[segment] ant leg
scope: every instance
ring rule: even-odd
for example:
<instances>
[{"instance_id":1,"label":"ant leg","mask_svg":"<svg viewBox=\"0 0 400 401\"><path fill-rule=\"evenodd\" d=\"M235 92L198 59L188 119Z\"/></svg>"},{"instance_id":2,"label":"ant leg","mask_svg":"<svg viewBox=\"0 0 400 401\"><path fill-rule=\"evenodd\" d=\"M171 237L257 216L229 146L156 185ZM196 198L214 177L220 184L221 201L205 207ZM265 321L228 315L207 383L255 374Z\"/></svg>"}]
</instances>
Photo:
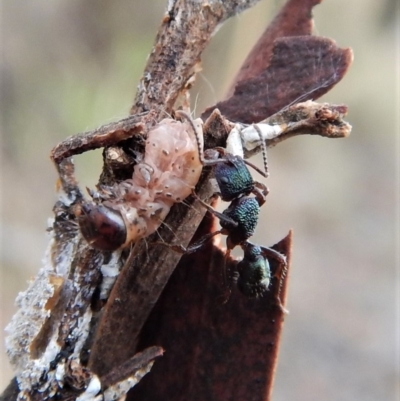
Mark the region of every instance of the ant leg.
<instances>
[{"instance_id":1,"label":"ant leg","mask_svg":"<svg viewBox=\"0 0 400 401\"><path fill-rule=\"evenodd\" d=\"M194 121L188 120L195 134L198 148L198 152L200 161L203 166L214 166L220 163L224 163L229 162L234 165L234 161L230 159L234 156L228 153L227 153L225 149L221 147L216 147L211 149L207 149L207 151L203 152L203 143L202 134L199 133L195 126ZM176 115L186 115L188 119L189 117L186 112L179 111L175 111ZM222 158L217 158L216 152ZM206 159L205 156L206 152L209 158Z\"/></svg>"},{"instance_id":2,"label":"ant leg","mask_svg":"<svg viewBox=\"0 0 400 401\"><path fill-rule=\"evenodd\" d=\"M203 154L201 160L201 161L204 166L213 166L220 163L230 162L229 153L227 153L225 149L221 147L216 147L212 149L212 151L217 152L221 157L222 158L205 159ZM216 157L216 154L212 156Z\"/></svg>"},{"instance_id":3,"label":"ant leg","mask_svg":"<svg viewBox=\"0 0 400 401\"><path fill-rule=\"evenodd\" d=\"M265 171L263 171L256 166L252 163L244 159L243 150L243 143L237 144L239 143L233 144L238 139L236 138L230 143L230 137L228 137L227 146L232 153L229 153L225 150L228 156L231 155L231 157L237 157L243 160L246 165L252 168L265 178L267 178L269 174L268 170L267 155L265 142L264 142L262 133L260 129L257 125L253 124L253 128L257 133L261 143L262 150L264 163L264 167ZM232 131L238 130L241 131L241 128L236 127ZM240 151L238 147L242 148ZM239 133L239 138L241 135ZM241 139L238 141L241 142ZM229 157L226 158L229 160Z\"/></svg>"},{"instance_id":4,"label":"ant leg","mask_svg":"<svg viewBox=\"0 0 400 401\"><path fill-rule=\"evenodd\" d=\"M268 247L260 246L260 247L262 250L263 256L269 259L270 258L274 259L275 260L281 265L286 266L287 264L286 257L279 252L273 249Z\"/></svg>"},{"instance_id":5,"label":"ant leg","mask_svg":"<svg viewBox=\"0 0 400 401\"><path fill-rule=\"evenodd\" d=\"M188 254L193 253L200 249L212 238L217 235L222 233L222 230L220 230L215 232L206 234L197 242L193 244L186 248L181 245L174 245L168 244L161 242L157 242L157 244L166 246L170 248L174 251L181 254Z\"/></svg>"},{"instance_id":6,"label":"ant leg","mask_svg":"<svg viewBox=\"0 0 400 401\"><path fill-rule=\"evenodd\" d=\"M254 184L254 186L252 192L254 194L259 206L261 206L265 203L266 199L267 194L268 196L269 191L268 187L267 187L263 184L255 181Z\"/></svg>"},{"instance_id":7,"label":"ant leg","mask_svg":"<svg viewBox=\"0 0 400 401\"><path fill-rule=\"evenodd\" d=\"M175 251L183 254L196 252L198 250L213 237L219 234L226 234L226 228L221 229L215 232L206 234L197 242L186 248L181 245L174 245L159 243L168 246ZM215 210L210 206L200 199L194 191L192 193L193 197L199 201L206 209L217 217L225 222L231 226L232 229L238 227L238 223L229 217Z\"/></svg>"},{"instance_id":8,"label":"ant leg","mask_svg":"<svg viewBox=\"0 0 400 401\"><path fill-rule=\"evenodd\" d=\"M195 136L197 144L199 158L201 163L204 165L204 150L203 152L204 144L204 139L203 134L202 127L198 127L195 122L190 115L190 114L182 110L176 110L175 112L175 116L186 119L191 127Z\"/></svg>"},{"instance_id":9,"label":"ant leg","mask_svg":"<svg viewBox=\"0 0 400 401\"><path fill-rule=\"evenodd\" d=\"M284 306L280 298L281 291L284 279L286 275L287 271L287 262L286 257L277 251L271 248L265 247L261 247L263 254L264 258L272 258L278 262L278 267L275 272L273 276L277 278L279 282L278 290L276 296L278 304L281 309L283 313L288 314L288 310Z\"/></svg>"},{"instance_id":10,"label":"ant leg","mask_svg":"<svg viewBox=\"0 0 400 401\"><path fill-rule=\"evenodd\" d=\"M196 137L198 149L199 156L201 163L205 166L212 166L216 164L221 163L229 162L235 165L235 158L236 156L229 153L225 149L221 147L216 147L212 149L221 155L221 158L211 160L209 159L205 159L203 150L203 133L199 131L190 115L186 112L181 110L176 110L175 115L181 118L185 118L189 123ZM264 164L265 172L258 168L257 166L241 157L244 163L252 168L265 178L269 176L268 169L266 147L262 135L260 128L258 126L254 125L255 130L258 132L260 139L262 148Z\"/></svg>"},{"instance_id":11,"label":"ant leg","mask_svg":"<svg viewBox=\"0 0 400 401\"><path fill-rule=\"evenodd\" d=\"M267 178L269 174L268 171L267 155L265 142L263 139L263 135L260 128L257 124L253 124L251 127L258 135L259 139L261 143L264 165L264 172L253 164L245 160L244 159L244 151L242 133L244 126L240 124L236 124L229 134L227 141L227 148L231 154L241 158L247 165L251 167L261 175ZM257 141L257 138L252 140Z\"/></svg>"},{"instance_id":12,"label":"ant leg","mask_svg":"<svg viewBox=\"0 0 400 401\"><path fill-rule=\"evenodd\" d=\"M239 227L238 226L238 222L234 221L234 220L224 214L217 211L209 205L200 199L194 191L193 190L192 195L192 196L196 198L208 211L220 219L228 224L233 228Z\"/></svg>"}]
</instances>

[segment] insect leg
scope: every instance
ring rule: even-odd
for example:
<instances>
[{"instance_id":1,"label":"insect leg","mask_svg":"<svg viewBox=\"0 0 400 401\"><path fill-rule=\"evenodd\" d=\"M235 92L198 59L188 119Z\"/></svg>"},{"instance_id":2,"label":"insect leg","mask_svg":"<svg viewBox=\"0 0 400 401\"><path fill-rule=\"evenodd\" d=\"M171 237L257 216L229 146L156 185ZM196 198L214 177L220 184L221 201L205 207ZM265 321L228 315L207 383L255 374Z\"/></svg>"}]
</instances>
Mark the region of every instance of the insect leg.
<instances>
[{"instance_id":1,"label":"insect leg","mask_svg":"<svg viewBox=\"0 0 400 401\"><path fill-rule=\"evenodd\" d=\"M254 186L252 192L255 196L256 199L259 204L259 206L261 206L265 203L266 199L267 194L268 196L269 191L268 187L267 187L263 184L255 181L254 184Z\"/></svg>"},{"instance_id":2,"label":"insect leg","mask_svg":"<svg viewBox=\"0 0 400 401\"><path fill-rule=\"evenodd\" d=\"M217 211L212 207L200 199L194 191L193 190L192 194L201 204L203 206L211 213L217 217L221 220L226 222L228 224L233 228L238 227L238 222L235 221L226 215Z\"/></svg>"},{"instance_id":3,"label":"insect leg","mask_svg":"<svg viewBox=\"0 0 400 401\"><path fill-rule=\"evenodd\" d=\"M277 251L271 248L267 247L261 247L262 252L264 257L273 259L278 262L278 267L274 272L273 276L278 279L279 283L278 290L276 296L277 301L279 306L283 312L287 314L288 310L284 306L280 297L284 279L285 279L287 271L287 262L286 257Z\"/></svg>"},{"instance_id":4,"label":"insect leg","mask_svg":"<svg viewBox=\"0 0 400 401\"><path fill-rule=\"evenodd\" d=\"M287 265L286 258L286 257L279 252L273 249L268 247L260 246L260 247L262 250L263 256L269 259L271 258L277 261L280 265L285 266Z\"/></svg>"},{"instance_id":5,"label":"insect leg","mask_svg":"<svg viewBox=\"0 0 400 401\"><path fill-rule=\"evenodd\" d=\"M193 253L197 251L203 247L210 239L219 234L221 234L223 230L219 230L212 233L209 233L205 235L198 241L186 248L181 245L177 245L169 244L162 242L157 242L157 244L166 246L170 248L174 251L181 254L188 254Z\"/></svg>"}]
</instances>

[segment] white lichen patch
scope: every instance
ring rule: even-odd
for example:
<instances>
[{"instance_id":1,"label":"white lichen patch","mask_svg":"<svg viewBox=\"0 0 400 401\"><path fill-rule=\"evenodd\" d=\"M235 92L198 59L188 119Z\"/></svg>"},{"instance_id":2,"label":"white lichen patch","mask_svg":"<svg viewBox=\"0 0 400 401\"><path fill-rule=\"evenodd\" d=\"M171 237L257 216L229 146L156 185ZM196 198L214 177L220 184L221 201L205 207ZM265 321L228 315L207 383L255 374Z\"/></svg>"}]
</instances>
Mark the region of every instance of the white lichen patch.
<instances>
[{"instance_id":1,"label":"white lichen patch","mask_svg":"<svg viewBox=\"0 0 400 401\"><path fill-rule=\"evenodd\" d=\"M77 238L75 241L69 240L68 242L64 242L63 244L64 246L62 252L58 254L56 260L52 260L52 263L57 274L64 276L68 274L70 267L71 259L75 249L77 241Z\"/></svg>"},{"instance_id":2,"label":"white lichen patch","mask_svg":"<svg viewBox=\"0 0 400 401\"><path fill-rule=\"evenodd\" d=\"M53 249L55 241L51 237L48 249L43 260L43 266L33 280L29 282L28 289L17 296L16 304L19 308L6 328L7 335L6 340L6 348L10 363L15 373L22 394L33 387L39 384L49 369L50 364L62 348L57 342L58 333L57 328L57 320L61 319L63 312L63 308L67 303L71 293L71 282L63 275L57 274L53 264L54 253ZM64 254L62 259L71 261L72 245L63 250ZM67 272L69 268L63 267L63 271Z\"/></svg>"},{"instance_id":3,"label":"white lichen patch","mask_svg":"<svg viewBox=\"0 0 400 401\"><path fill-rule=\"evenodd\" d=\"M79 356L82 349L89 334L90 327L90 323L92 318L92 312L90 308L85 311L85 313L78 321L77 327L72 331L72 337L77 339L75 344L74 351L70 358L73 359L79 359Z\"/></svg>"},{"instance_id":4,"label":"white lichen patch","mask_svg":"<svg viewBox=\"0 0 400 401\"><path fill-rule=\"evenodd\" d=\"M107 264L103 264L101 268L101 272L103 277L102 283L100 289L100 299L104 300L108 299L109 294L114 284L116 279L118 276L122 266L121 259L121 251L114 251L108 263Z\"/></svg>"},{"instance_id":5,"label":"white lichen patch","mask_svg":"<svg viewBox=\"0 0 400 401\"><path fill-rule=\"evenodd\" d=\"M228 136L226 149L228 153L244 158L244 151L251 151L257 148L261 148L261 143L278 137L283 132L286 127L285 125L273 125L262 123L256 124L258 129L256 129L254 124L252 125L246 126L242 124L236 124L229 134Z\"/></svg>"},{"instance_id":6,"label":"white lichen patch","mask_svg":"<svg viewBox=\"0 0 400 401\"><path fill-rule=\"evenodd\" d=\"M76 401L93 401L98 398L96 397L99 393L101 389L101 384L99 378L95 375L94 375L89 383L88 387L86 389L80 396L76 398ZM100 396L99 401L103 398Z\"/></svg>"},{"instance_id":7,"label":"white lichen patch","mask_svg":"<svg viewBox=\"0 0 400 401\"><path fill-rule=\"evenodd\" d=\"M131 376L124 380L123 380L112 386L111 386L104 391L104 401L112 401L117 400L126 395L128 391L140 381L151 369L153 365L154 361L150 361L144 368L138 370Z\"/></svg>"},{"instance_id":8,"label":"white lichen patch","mask_svg":"<svg viewBox=\"0 0 400 401\"><path fill-rule=\"evenodd\" d=\"M18 379L25 371L29 377L21 377L20 384L26 383L21 388L30 388L32 384L38 380L46 368L38 361L33 359L31 353L33 351L31 347L33 342L40 332L43 326L51 314L51 310L46 307L58 290L60 283L55 283L53 269L49 269L49 264L46 264L39 272L36 278L30 282L28 289L17 296L16 303L19 309L5 330L10 334L6 338L6 347L10 362ZM52 354L57 353L55 344Z\"/></svg>"}]
</instances>

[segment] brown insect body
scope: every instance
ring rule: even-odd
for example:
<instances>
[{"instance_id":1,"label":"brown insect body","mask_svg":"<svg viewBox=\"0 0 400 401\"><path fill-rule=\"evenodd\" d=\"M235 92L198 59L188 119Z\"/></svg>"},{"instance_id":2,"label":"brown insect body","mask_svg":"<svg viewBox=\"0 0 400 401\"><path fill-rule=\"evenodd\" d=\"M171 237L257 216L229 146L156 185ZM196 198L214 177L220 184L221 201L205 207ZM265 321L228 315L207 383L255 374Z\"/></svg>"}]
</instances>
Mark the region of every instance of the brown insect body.
<instances>
[{"instance_id":1,"label":"brown insect body","mask_svg":"<svg viewBox=\"0 0 400 401\"><path fill-rule=\"evenodd\" d=\"M127 234L125 222L122 217L121 213L103 205L96 205L89 203L82 205L82 215L77 218L80 226L81 232L83 236L92 247L104 250L113 250L119 248L120 244L125 242Z\"/></svg>"}]
</instances>

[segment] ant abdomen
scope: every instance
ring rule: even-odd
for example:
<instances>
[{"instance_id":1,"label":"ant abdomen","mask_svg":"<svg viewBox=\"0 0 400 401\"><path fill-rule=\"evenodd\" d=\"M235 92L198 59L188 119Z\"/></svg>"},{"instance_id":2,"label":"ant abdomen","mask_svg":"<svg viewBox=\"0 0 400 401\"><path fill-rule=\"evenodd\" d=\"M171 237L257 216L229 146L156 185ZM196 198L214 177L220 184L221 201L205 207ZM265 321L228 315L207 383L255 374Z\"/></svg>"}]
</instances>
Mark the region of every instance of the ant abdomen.
<instances>
[{"instance_id":1,"label":"ant abdomen","mask_svg":"<svg viewBox=\"0 0 400 401\"><path fill-rule=\"evenodd\" d=\"M249 243L244 248L244 257L237 265L238 276L237 281L237 288L246 296L252 298L261 296L268 290L271 278L270 266L268 260L264 256L260 247Z\"/></svg>"}]
</instances>

